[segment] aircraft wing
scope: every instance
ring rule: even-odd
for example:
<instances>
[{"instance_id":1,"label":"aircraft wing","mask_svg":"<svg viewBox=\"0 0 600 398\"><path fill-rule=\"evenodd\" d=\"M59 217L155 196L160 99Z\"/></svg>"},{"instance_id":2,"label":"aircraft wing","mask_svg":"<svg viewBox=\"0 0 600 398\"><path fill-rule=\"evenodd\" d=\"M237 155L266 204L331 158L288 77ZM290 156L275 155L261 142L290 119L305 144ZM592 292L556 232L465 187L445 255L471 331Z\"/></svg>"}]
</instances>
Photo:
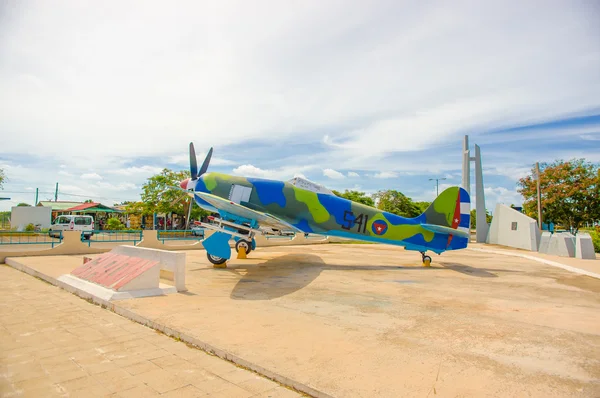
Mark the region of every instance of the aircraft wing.
<instances>
[{"instance_id":1,"label":"aircraft wing","mask_svg":"<svg viewBox=\"0 0 600 398\"><path fill-rule=\"evenodd\" d=\"M210 204L218 210L232 214L242 218L254 220L258 222L260 226L267 227L278 230L287 231L302 232L302 231L290 224L270 214L251 209L231 201L212 194L201 192L194 192L194 194Z\"/></svg>"}]
</instances>

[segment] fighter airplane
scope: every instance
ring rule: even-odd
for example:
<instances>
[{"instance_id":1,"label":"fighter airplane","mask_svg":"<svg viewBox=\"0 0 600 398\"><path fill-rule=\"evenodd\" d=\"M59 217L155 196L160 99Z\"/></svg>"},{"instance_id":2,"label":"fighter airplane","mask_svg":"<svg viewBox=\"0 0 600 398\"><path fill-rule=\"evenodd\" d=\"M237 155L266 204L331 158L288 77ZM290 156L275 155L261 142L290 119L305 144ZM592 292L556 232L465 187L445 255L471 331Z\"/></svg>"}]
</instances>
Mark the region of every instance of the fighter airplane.
<instances>
[{"instance_id":1,"label":"fighter airplane","mask_svg":"<svg viewBox=\"0 0 600 398\"><path fill-rule=\"evenodd\" d=\"M438 254L450 250L464 249L468 245L470 230L470 198L468 193L460 187L451 187L443 191L422 214L414 218L403 217L339 197L322 186L301 178L296 178L286 182L266 179L241 177L212 172L206 173L214 149L210 149L199 171L194 146L191 142L189 148L191 177L180 182L180 189L194 198L199 207L213 213L218 213L220 217L211 217L212 223L197 223L215 232L203 241L209 261L215 265L222 267L231 256L230 239L234 237L236 251L243 250L248 254L257 246L254 238L257 234L274 235L316 234L403 246L407 249L421 252L424 267L429 266L432 260L426 253L430 251Z\"/></svg>"}]
</instances>

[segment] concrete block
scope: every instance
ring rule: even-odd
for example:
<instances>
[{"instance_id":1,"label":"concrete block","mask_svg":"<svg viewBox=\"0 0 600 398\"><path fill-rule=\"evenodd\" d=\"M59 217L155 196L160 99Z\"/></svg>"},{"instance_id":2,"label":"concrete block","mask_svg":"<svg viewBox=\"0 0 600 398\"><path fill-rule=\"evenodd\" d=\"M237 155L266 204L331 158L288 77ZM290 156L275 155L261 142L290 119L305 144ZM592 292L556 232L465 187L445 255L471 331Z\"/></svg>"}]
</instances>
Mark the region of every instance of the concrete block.
<instances>
[{"instance_id":1,"label":"concrete block","mask_svg":"<svg viewBox=\"0 0 600 398\"><path fill-rule=\"evenodd\" d=\"M173 273L173 279L177 291L187 291L185 284L185 274L186 254L184 253L170 251L150 248L144 248L132 246L119 246L111 251L111 253L119 254L160 262L160 268Z\"/></svg>"},{"instance_id":2,"label":"concrete block","mask_svg":"<svg viewBox=\"0 0 600 398\"><path fill-rule=\"evenodd\" d=\"M547 254L560 256L563 257L574 257L575 253L575 238L572 234L568 233L556 233L552 235L549 244Z\"/></svg>"},{"instance_id":3,"label":"concrete block","mask_svg":"<svg viewBox=\"0 0 600 398\"><path fill-rule=\"evenodd\" d=\"M586 233L578 233L576 237L575 250L575 257L581 259L596 259L596 256L591 236Z\"/></svg>"},{"instance_id":4,"label":"concrete block","mask_svg":"<svg viewBox=\"0 0 600 398\"><path fill-rule=\"evenodd\" d=\"M545 232L542 232L538 251L541 253L548 253L548 250L551 238L552 237L552 233L547 231L543 231Z\"/></svg>"},{"instance_id":5,"label":"concrete block","mask_svg":"<svg viewBox=\"0 0 600 398\"><path fill-rule=\"evenodd\" d=\"M538 251L540 236L536 221L522 213L502 204L497 204L487 238L487 243L500 245L522 249L533 251Z\"/></svg>"}]
</instances>

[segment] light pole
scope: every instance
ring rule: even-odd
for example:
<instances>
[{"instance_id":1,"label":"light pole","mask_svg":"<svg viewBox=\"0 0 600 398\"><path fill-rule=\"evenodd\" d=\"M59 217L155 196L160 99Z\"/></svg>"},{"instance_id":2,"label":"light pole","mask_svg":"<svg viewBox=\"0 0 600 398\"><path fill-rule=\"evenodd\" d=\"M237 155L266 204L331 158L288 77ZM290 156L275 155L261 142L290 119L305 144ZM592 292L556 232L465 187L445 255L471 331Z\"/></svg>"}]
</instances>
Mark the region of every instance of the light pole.
<instances>
[{"instance_id":1,"label":"light pole","mask_svg":"<svg viewBox=\"0 0 600 398\"><path fill-rule=\"evenodd\" d=\"M442 180L446 180L446 178L430 178L429 181L431 181L435 180L436 182L436 196L439 196L439 181Z\"/></svg>"}]
</instances>

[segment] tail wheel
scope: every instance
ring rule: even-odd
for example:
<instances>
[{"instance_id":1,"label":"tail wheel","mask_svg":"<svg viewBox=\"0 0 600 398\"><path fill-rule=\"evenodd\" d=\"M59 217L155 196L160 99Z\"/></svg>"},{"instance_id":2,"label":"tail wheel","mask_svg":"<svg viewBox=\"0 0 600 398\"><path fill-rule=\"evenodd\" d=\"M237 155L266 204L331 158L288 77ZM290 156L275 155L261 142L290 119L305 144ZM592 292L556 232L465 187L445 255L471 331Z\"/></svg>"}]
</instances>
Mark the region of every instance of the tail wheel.
<instances>
[{"instance_id":1,"label":"tail wheel","mask_svg":"<svg viewBox=\"0 0 600 398\"><path fill-rule=\"evenodd\" d=\"M209 254L210 253L207 253L207 257L210 262L215 265L219 265L223 264L228 260L225 258L223 258Z\"/></svg>"},{"instance_id":2,"label":"tail wheel","mask_svg":"<svg viewBox=\"0 0 600 398\"><path fill-rule=\"evenodd\" d=\"M428 267L431 265L432 260L430 256L423 256L423 266Z\"/></svg>"},{"instance_id":3,"label":"tail wheel","mask_svg":"<svg viewBox=\"0 0 600 398\"><path fill-rule=\"evenodd\" d=\"M245 240L240 240L236 242L235 246L236 252L238 252L243 249L244 250L245 250L247 255L248 254L252 251L251 243Z\"/></svg>"}]
</instances>

